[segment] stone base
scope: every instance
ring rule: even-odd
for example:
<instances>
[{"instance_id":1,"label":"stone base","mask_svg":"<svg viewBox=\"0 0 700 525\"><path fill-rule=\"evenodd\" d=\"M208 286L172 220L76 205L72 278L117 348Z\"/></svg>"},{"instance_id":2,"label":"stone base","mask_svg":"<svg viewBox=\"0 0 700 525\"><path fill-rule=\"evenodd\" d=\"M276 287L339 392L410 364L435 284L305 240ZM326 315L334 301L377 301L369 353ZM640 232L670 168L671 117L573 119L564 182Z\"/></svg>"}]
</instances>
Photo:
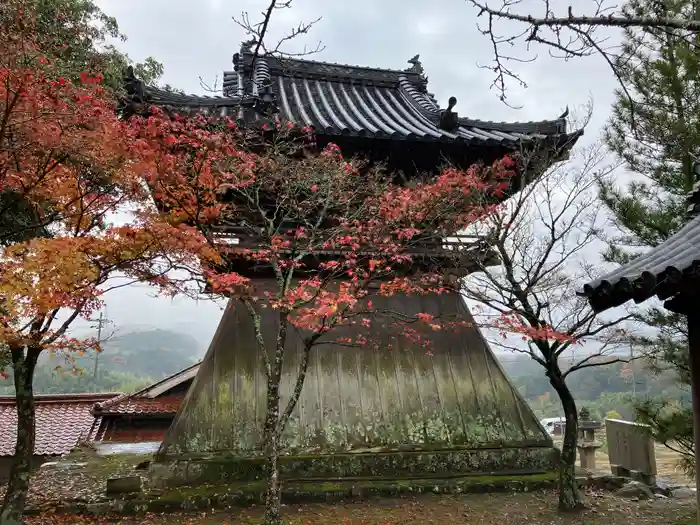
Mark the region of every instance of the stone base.
<instances>
[{"instance_id":1,"label":"stone base","mask_svg":"<svg viewBox=\"0 0 700 525\"><path fill-rule=\"evenodd\" d=\"M637 481L643 483L648 486L654 486L656 482L656 476L638 471L630 470L626 468L616 465L611 465L611 471L613 475L628 478L634 481Z\"/></svg>"},{"instance_id":2,"label":"stone base","mask_svg":"<svg viewBox=\"0 0 700 525\"><path fill-rule=\"evenodd\" d=\"M516 475L542 474L556 471L560 453L555 447L530 447L526 448L458 449L423 451L384 451L356 453L342 453L329 455L281 456L279 460L281 480L299 482L324 480L324 482L396 480L422 479L426 478L447 479L463 476ZM265 460L261 457L246 457L218 454L208 456L172 458L165 460L161 458L151 464L148 472L153 487L194 486L205 484L251 483L265 480Z\"/></svg>"},{"instance_id":3,"label":"stone base","mask_svg":"<svg viewBox=\"0 0 700 525\"><path fill-rule=\"evenodd\" d=\"M585 443L577 446L579 455L581 468L591 471L596 471L596 451L602 446L596 443Z\"/></svg>"},{"instance_id":4,"label":"stone base","mask_svg":"<svg viewBox=\"0 0 700 525\"><path fill-rule=\"evenodd\" d=\"M393 497L403 494L430 493L441 494L482 493L503 491L512 492L527 492L542 489L550 489L556 486L558 475L555 471L541 474L476 476L456 477L448 480L432 479L420 479L397 481L354 481L332 482L323 481L287 482L282 484L282 499L285 504L313 502L325 502L352 499L370 499L376 497ZM72 503L52 508L52 513L108 516L113 515L131 515L149 512L161 513L246 507L263 503L264 483L259 481L252 483L235 483L216 486L176 487L158 491L152 491L137 498L105 500L93 503ZM35 514L40 510L28 508L27 515Z\"/></svg>"},{"instance_id":5,"label":"stone base","mask_svg":"<svg viewBox=\"0 0 700 525\"><path fill-rule=\"evenodd\" d=\"M126 476L128 477L109 478L106 483L106 492L107 496L118 496L122 494L129 494L140 493L142 490L142 479L138 476Z\"/></svg>"},{"instance_id":6,"label":"stone base","mask_svg":"<svg viewBox=\"0 0 700 525\"><path fill-rule=\"evenodd\" d=\"M650 475L639 471L630 470L630 476L633 481L640 482L650 487L656 485L656 478L654 475Z\"/></svg>"}]
</instances>

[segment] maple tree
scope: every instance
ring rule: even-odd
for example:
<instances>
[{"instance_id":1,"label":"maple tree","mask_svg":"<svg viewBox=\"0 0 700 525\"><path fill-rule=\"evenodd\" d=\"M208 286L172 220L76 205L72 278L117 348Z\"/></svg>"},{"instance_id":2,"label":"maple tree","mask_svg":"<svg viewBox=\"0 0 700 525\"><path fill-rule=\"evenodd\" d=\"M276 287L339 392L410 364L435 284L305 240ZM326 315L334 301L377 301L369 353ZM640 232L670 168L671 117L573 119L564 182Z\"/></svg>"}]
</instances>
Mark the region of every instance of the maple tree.
<instances>
[{"instance_id":1,"label":"maple tree","mask_svg":"<svg viewBox=\"0 0 700 525\"><path fill-rule=\"evenodd\" d=\"M189 246L201 261L192 278L213 292L236 299L249 314L268 384L262 448L267 461L266 524L280 523L280 483L277 462L280 451L280 438L302 392L312 347L325 342L370 346L378 343L363 334L379 315L388 316L414 344L423 344L421 326L427 331L451 328L459 319L438 319L425 313L409 314L379 311L372 298L400 294L446 294L441 258L446 236L473 223L489 211L496 196L503 196L516 167L508 157L488 166L474 166L467 170L447 169L435 177L423 177L407 185L394 184L392 175L358 160L344 158L339 148L332 143L317 151L312 130L277 119L242 129L230 120L172 116L155 107L149 115L132 118L131 124L149 146L140 163L134 169L146 179L166 223L194 230ZM300 338L301 358L293 389L287 402L281 406L280 383L286 343L291 337ZM269 334L269 321L263 329L263 313L274 311L277 332ZM471 258L478 256L465 248L461 255ZM350 332L338 329L353 326Z\"/></svg>"},{"instance_id":2,"label":"maple tree","mask_svg":"<svg viewBox=\"0 0 700 525\"><path fill-rule=\"evenodd\" d=\"M126 36L121 32L116 19L108 15L92 0L5 0L0 11L0 18L7 12L9 20L5 23L12 23L13 12L20 8L33 15L32 27L36 44L40 46L46 56L51 58L57 73L73 81L78 81L82 72L87 72L93 75L100 73L103 77L102 85L109 91L116 92L123 90L122 74L124 68L132 62L126 54L118 50L110 42L127 40ZM149 56L141 63L133 64L140 77L147 83L153 83L159 79L163 72L163 66Z\"/></svg>"},{"instance_id":3,"label":"maple tree","mask_svg":"<svg viewBox=\"0 0 700 525\"><path fill-rule=\"evenodd\" d=\"M578 151L569 162L555 165L502 206L496 207L469 231L473 234L484 237L498 254L501 261L500 266L484 267L461 283L460 291L466 298L484 306L480 320L502 337L492 338L492 344L506 350L524 353L541 365L552 387L559 396L566 421L560 466L559 505L562 510L571 510L583 506L575 478L575 467L579 417L575 400L566 382L568 376L578 370L627 360L614 354L625 343L626 325L632 315L601 316L592 310L587 300L576 293L583 279L593 279L600 266L590 261L589 250L595 246L600 220L600 203L596 197L596 176L607 172L601 146L594 144ZM534 171L545 159L560 157L555 149L535 155L520 155L525 171Z\"/></svg>"},{"instance_id":4,"label":"maple tree","mask_svg":"<svg viewBox=\"0 0 700 525\"><path fill-rule=\"evenodd\" d=\"M177 231L165 235L153 222L148 191L130 168L131 160L139 147L127 124L117 121L114 106L98 75L82 74L78 83L61 76L36 37L34 14L20 3L2 11L3 24L0 30L0 204L2 257L0 261L0 364L3 375L13 374L18 418L16 451L0 515L2 525L21 523L34 445L35 423L32 381L37 360L43 352L59 352L67 356L95 347L93 341L71 338L69 328L76 319L88 317L101 303L103 294L112 286L123 286L123 281L113 284L117 275L141 279L156 278L173 265L162 239L179 241ZM121 225L110 224L115 213L122 213Z\"/></svg>"}]
</instances>

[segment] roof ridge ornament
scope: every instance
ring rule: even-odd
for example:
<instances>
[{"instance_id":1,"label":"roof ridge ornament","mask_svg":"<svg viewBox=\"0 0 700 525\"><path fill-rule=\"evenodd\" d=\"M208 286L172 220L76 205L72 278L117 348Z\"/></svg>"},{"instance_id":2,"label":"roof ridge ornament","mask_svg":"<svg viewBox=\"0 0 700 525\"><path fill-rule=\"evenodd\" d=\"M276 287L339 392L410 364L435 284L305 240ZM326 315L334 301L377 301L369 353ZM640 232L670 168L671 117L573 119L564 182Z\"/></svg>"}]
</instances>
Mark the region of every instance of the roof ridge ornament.
<instances>
[{"instance_id":1,"label":"roof ridge ornament","mask_svg":"<svg viewBox=\"0 0 700 525\"><path fill-rule=\"evenodd\" d=\"M241 43L241 45L240 52L243 53L252 52L252 50L253 46L257 44L257 39L253 37L253 38L250 39Z\"/></svg>"},{"instance_id":2,"label":"roof ridge ornament","mask_svg":"<svg viewBox=\"0 0 700 525\"><path fill-rule=\"evenodd\" d=\"M129 65L123 71L122 77L123 95L118 98L117 108L118 112L123 118L128 118L139 112L149 101L150 97L147 91L145 82L137 77L133 66Z\"/></svg>"},{"instance_id":3,"label":"roof ridge ornament","mask_svg":"<svg viewBox=\"0 0 700 525\"><path fill-rule=\"evenodd\" d=\"M452 111L455 106L457 102L457 98L453 96L448 99L448 107L440 112L440 116L438 126L440 128L447 131L452 131L456 130L459 126L459 120L458 113Z\"/></svg>"},{"instance_id":4,"label":"roof ridge ornament","mask_svg":"<svg viewBox=\"0 0 700 525\"><path fill-rule=\"evenodd\" d=\"M417 74L425 78L424 69L419 59L420 54L417 54L409 60L408 59L408 63L411 64L411 67L404 70L404 72L413 73Z\"/></svg>"},{"instance_id":5,"label":"roof ridge ornament","mask_svg":"<svg viewBox=\"0 0 700 525\"><path fill-rule=\"evenodd\" d=\"M124 72L123 77L124 87L132 102L142 103L146 102L145 83L137 77L133 65L128 65Z\"/></svg>"}]
</instances>

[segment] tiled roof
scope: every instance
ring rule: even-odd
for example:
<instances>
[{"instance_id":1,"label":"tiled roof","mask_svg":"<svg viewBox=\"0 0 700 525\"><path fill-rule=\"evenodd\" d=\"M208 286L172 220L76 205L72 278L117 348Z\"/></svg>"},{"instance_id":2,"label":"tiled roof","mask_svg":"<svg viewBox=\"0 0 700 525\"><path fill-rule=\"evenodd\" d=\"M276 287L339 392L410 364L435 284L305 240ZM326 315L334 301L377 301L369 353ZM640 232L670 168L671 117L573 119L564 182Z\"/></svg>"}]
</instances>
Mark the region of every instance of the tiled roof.
<instances>
[{"instance_id":1,"label":"tiled roof","mask_svg":"<svg viewBox=\"0 0 700 525\"><path fill-rule=\"evenodd\" d=\"M119 395L119 393L105 393L93 394L82 394L39 395L35 397L36 407L36 434L35 455L59 455L66 454L77 445L79 440L88 436L96 421L91 411L92 406L97 402L101 402ZM17 427L17 416L14 396L0 396L0 456L9 456L14 455Z\"/></svg>"},{"instance_id":2,"label":"tiled roof","mask_svg":"<svg viewBox=\"0 0 700 525\"><path fill-rule=\"evenodd\" d=\"M583 293L589 300L594 309L600 311L620 305L631 299L638 303L655 296L663 300L671 298L691 285L700 282L700 216L694 218L679 231L663 243L618 269L584 286Z\"/></svg>"},{"instance_id":3,"label":"tiled roof","mask_svg":"<svg viewBox=\"0 0 700 525\"><path fill-rule=\"evenodd\" d=\"M112 429L108 423L103 423L99 431L96 435L96 442L105 443L105 442L122 443L145 443L162 442L167 431L167 427L158 429L140 428L118 429Z\"/></svg>"},{"instance_id":4,"label":"tiled roof","mask_svg":"<svg viewBox=\"0 0 700 525\"><path fill-rule=\"evenodd\" d=\"M236 54L236 71L224 73L224 97L210 97L182 94L151 87L141 88L147 102L157 105L168 106L185 112L200 111L210 116L244 118L246 108L260 109L273 106L283 117L302 126L312 126L317 133L329 136L356 136L361 137L511 146L527 140L557 137L573 143L582 133L567 134L565 118L538 122L495 122L458 118L455 126L440 126L442 111L432 94L427 92L427 79L414 71L389 70L301 60L283 60L261 56L252 64L252 53Z\"/></svg>"},{"instance_id":5,"label":"tiled roof","mask_svg":"<svg viewBox=\"0 0 700 525\"><path fill-rule=\"evenodd\" d=\"M687 209L688 223L663 243L618 269L584 286L581 295L588 297L590 304L597 312L620 305L630 300L640 303L654 296L662 300L672 299L679 294L700 285L700 160L693 157L692 172L696 181L687 198ZM667 302L666 307L674 308Z\"/></svg>"},{"instance_id":6,"label":"tiled roof","mask_svg":"<svg viewBox=\"0 0 700 525\"><path fill-rule=\"evenodd\" d=\"M116 400L98 404L95 408L95 414L103 415L112 414L173 414L177 413L178 409L183 398L183 395L178 395L159 397L152 399L142 397L138 397L135 395L121 396Z\"/></svg>"},{"instance_id":7,"label":"tiled roof","mask_svg":"<svg viewBox=\"0 0 700 525\"><path fill-rule=\"evenodd\" d=\"M199 362L152 385L134 393L121 395L94 405L93 410L94 415L123 414L139 414L143 415L172 414L177 413L183 396L178 394L169 394L170 390L194 378L199 367Z\"/></svg>"}]
</instances>

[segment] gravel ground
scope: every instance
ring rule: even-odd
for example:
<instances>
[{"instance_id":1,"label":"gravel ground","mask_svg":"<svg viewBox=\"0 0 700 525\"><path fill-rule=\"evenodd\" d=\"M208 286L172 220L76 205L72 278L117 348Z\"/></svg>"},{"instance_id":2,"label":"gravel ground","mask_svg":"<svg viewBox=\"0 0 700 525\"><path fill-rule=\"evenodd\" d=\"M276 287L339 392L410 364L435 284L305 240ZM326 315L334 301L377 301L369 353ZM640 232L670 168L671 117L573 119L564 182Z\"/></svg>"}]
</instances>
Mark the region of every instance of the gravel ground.
<instances>
[{"instance_id":1,"label":"gravel ground","mask_svg":"<svg viewBox=\"0 0 700 525\"><path fill-rule=\"evenodd\" d=\"M555 510L556 494L548 492L513 494L491 494L452 496L435 496L431 495L364 502L284 506L284 520L289 525L531 525L694 525L692 518L695 509L692 503L669 500L658 500L651 502L636 502L624 500L608 495L588 495L589 509L577 515L561 514ZM113 519L115 520L46 515L30 518L28 525L55 525L67 523L78 525L96 524L145 525L256 525L262 523L260 509L253 508L232 513L209 513L166 515L149 515L139 518Z\"/></svg>"}]
</instances>

